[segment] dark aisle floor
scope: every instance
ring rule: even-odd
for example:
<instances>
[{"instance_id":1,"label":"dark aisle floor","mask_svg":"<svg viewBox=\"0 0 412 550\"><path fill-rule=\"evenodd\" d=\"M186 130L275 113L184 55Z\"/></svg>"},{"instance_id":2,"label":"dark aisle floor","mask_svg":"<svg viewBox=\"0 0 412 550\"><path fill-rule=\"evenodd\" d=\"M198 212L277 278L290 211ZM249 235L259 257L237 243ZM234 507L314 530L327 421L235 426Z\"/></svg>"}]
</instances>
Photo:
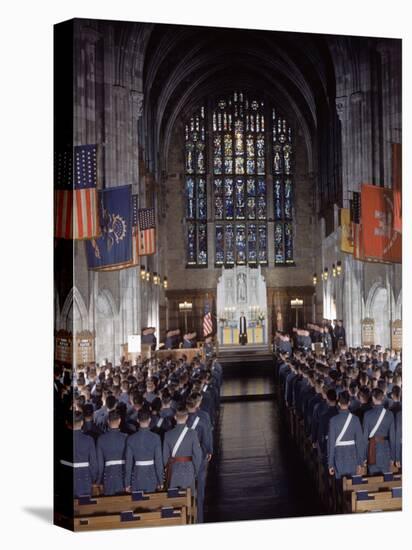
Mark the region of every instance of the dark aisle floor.
<instances>
[{"instance_id":1,"label":"dark aisle floor","mask_svg":"<svg viewBox=\"0 0 412 550\"><path fill-rule=\"evenodd\" d=\"M297 461L296 453L283 430L276 401L272 398L268 400L246 400L226 402L222 403L219 422L215 429L215 455L209 469L205 505L205 521L210 522L278 518L315 515L321 513L315 488L308 481L301 463Z\"/></svg>"}]
</instances>

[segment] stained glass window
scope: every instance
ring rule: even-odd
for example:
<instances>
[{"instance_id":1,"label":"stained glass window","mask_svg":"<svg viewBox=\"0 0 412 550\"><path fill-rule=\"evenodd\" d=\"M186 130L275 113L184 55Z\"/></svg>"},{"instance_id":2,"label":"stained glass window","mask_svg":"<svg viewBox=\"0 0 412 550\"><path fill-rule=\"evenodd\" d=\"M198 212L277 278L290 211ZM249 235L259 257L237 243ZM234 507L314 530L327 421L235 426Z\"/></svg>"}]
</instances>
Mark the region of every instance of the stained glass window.
<instances>
[{"instance_id":1,"label":"stained glass window","mask_svg":"<svg viewBox=\"0 0 412 550\"><path fill-rule=\"evenodd\" d=\"M185 205L187 252L187 265L194 266L207 266L208 259L207 254L207 195L206 172L206 139L205 110L203 106L197 113L192 116L185 126Z\"/></svg>"},{"instance_id":2,"label":"stained glass window","mask_svg":"<svg viewBox=\"0 0 412 550\"><path fill-rule=\"evenodd\" d=\"M274 261L277 266L294 264L293 227L294 205L293 161L294 149L291 129L285 118L266 105L262 98L235 90L232 94L212 100L210 112L206 113L203 107L190 118L185 126L185 209L188 265L197 267L208 266L207 225L208 214L214 221L215 265L268 265L268 241L274 248ZM268 235L267 182L268 172L273 175L273 209L274 235ZM208 213L208 175L210 175L210 187L212 212ZM207 165L206 150L211 151L212 157Z\"/></svg>"},{"instance_id":3,"label":"stained glass window","mask_svg":"<svg viewBox=\"0 0 412 550\"><path fill-rule=\"evenodd\" d=\"M267 241L266 236L256 222L267 220L267 208L265 132L265 108L264 101L258 98L250 97L242 92L235 92L226 97L218 98L213 105L212 112L213 156L213 197L214 219L223 222L216 227L215 248L215 265L252 264L267 264Z\"/></svg>"},{"instance_id":4,"label":"stained glass window","mask_svg":"<svg viewBox=\"0 0 412 550\"><path fill-rule=\"evenodd\" d=\"M272 109L272 157L274 216L274 253L275 265L294 264L293 249L293 194L292 163L293 154L292 135L291 129L284 118L277 115L276 110Z\"/></svg>"}]
</instances>

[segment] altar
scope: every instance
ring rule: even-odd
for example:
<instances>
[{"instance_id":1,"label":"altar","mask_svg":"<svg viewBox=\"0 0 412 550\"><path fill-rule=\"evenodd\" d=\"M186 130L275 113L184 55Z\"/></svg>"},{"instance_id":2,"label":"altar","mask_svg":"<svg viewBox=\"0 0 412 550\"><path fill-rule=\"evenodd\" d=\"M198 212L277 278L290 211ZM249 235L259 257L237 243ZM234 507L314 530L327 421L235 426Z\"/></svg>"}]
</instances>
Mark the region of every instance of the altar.
<instances>
[{"instance_id":1,"label":"altar","mask_svg":"<svg viewBox=\"0 0 412 550\"><path fill-rule=\"evenodd\" d=\"M229 269L223 267L221 275L218 280L217 289L217 307L218 327L217 336L220 345L239 345L239 328L240 318L243 314L246 319L248 344L264 344L268 343L267 328L267 303L266 282L262 275L260 266L253 268L246 266L235 266Z\"/></svg>"}]
</instances>

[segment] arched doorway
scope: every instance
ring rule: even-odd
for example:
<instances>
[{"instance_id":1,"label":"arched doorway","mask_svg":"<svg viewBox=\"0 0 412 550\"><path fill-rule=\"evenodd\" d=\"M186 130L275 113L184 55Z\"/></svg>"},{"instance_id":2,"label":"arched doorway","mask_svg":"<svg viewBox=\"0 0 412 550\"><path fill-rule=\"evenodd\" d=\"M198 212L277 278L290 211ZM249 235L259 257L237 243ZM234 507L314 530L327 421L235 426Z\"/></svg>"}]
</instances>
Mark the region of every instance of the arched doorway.
<instances>
[{"instance_id":1,"label":"arched doorway","mask_svg":"<svg viewBox=\"0 0 412 550\"><path fill-rule=\"evenodd\" d=\"M390 347L390 315L388 301L388 293L386 288L380 287L375 288L371 302L370 310L371 316L375 322L375 344L379 344L383 347Z\"/></svg>"},{"instance_id":2,"label":"arched doorway","mask_svg":"<svg viewBox=\"0 0 412 550\"><path fill-rule=\"evenodd\" d=\"M98 294L96 305L96 362L100 364L106 360L114 364L116 357L116 333L115 328L116 306L112 295L109 290L103 289Z\"/></svg>"}]
</instances>

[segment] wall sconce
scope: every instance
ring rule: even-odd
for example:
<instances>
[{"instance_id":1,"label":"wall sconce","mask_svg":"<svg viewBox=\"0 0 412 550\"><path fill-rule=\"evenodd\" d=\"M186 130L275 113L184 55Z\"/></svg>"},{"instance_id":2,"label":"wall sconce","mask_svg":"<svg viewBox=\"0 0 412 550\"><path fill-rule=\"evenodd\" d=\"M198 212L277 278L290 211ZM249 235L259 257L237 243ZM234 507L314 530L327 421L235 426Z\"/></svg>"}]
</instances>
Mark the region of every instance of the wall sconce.
<instances>
[{"instance_id":1,"label":"wall sconce","mask_svg":"<svg viewBox=\"0 0 412 550\"><path fill-rule=\"evenodd\" d=\"M150 282L150 278L151 276L149 269L146 273L146 282Z\"/></svg>"},{"instance_id":2,"label":"wall sconce","mask_svg":"<svg viewBox=\"0 0 412 550\"><path fill-rule=\"evenodd\" d=\"M337 273L336 269L335 264L332 264L332 273L333 277L336 277Z\"/></svg>"},{"instance_id":3,"label":"wall sconce","mask_svg":"<svg viewBox=\"0 0 412 550\"><path fill-rule=\"evenodd\" d=\"M342 273L342 263L339 259L339 261L337 261L336 268L337 274L339 277Z\"/></svg>"},{"instance_id":4,"label":"wall sconce","mask_svg":"<svg viewBox=\"0 0 412 550\"><path fill-rule=\"evenodd\" d=\"M167 277L164 277L163 281L163 285L164 289L167 289L168 287L168 281Z\"/></svg>"},{"instance_id":5,"label":"wall sconce","mask_svg":"<svg viewBox=\"0 0 412 550\"><path fill-rule=\"evenodd\" d=\"M317 275L315 272L313 275L313 285L315 285L316 287L317 283Z\"/></svg>"},{"instance_id":6,"label":"wall sconce","mask_svg":"<svg viewBox=\"0 0 412 550\"><path fill-rule=\"evenodd\" d=\"M144 265L141 265L140 268L140 275L142 280L144 281L146 278L146 270Z\"/></svg>"}]
</instances>

